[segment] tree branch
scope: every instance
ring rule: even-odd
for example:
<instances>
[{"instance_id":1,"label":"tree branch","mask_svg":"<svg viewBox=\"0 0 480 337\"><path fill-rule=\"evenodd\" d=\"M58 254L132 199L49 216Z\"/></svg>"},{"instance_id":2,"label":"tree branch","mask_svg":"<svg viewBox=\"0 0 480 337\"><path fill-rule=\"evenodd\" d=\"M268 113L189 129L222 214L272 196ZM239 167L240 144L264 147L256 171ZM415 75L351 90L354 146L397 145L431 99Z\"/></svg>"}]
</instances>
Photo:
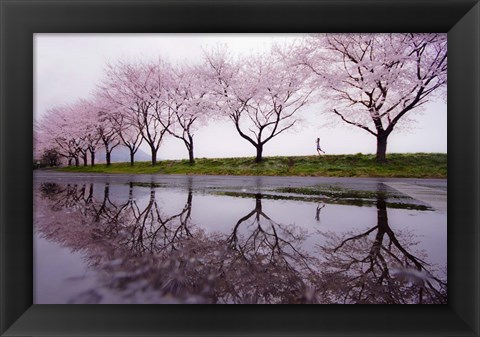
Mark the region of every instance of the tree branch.
<instances>
[{"instance_id":1,"label":"tree branch","mask_svg":"<svg viewBox=\"0 0 480 337\"><path fill-rule=\"evenodd\" d=\"M358 127L365 130L376 137L377 137L377 134L373 131L371 130L367 127L358 123L347 120L346 118L335 109L333 109L334 113L341 117L341 119L347 123Z\"/></svg>"}]
</instances>

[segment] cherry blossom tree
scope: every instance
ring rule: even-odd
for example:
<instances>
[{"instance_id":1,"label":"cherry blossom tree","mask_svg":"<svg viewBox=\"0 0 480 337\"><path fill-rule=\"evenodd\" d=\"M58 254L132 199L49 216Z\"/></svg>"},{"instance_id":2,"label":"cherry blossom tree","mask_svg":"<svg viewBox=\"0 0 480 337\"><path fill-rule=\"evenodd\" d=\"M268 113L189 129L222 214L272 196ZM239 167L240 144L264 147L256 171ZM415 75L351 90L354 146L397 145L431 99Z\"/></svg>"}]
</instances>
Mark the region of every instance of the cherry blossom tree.
<instances>
[{"instance_id":1,"label":"cherry blossom tree","mask_svg":"<svg viewBox=\"0 0 480 337\"><path fill-rule=\"evenodd\" d=\"M90 153L91 166L95 166L95 153L99 146L99 143L101 139L101 135L100 131L102 122L94 103L85 99L81 99L72 105L71 115L76 115L75 120L79 123L76 123L77 133L81 135L81 139L84 146L85 151L82 151L86 165L87 149ZM70 116L71 119L74 116Z\"/></svg>"},{"instance_id":2,"label":"cherry blossom tree","mask_svg":"<svg viewBox=\"0 0 480 337\"><path fill-rule=\"evenodd\" d=\"M132 118L124 108L123 110L121 106L119 110L113 107L108 110L108 118L111 125L122 144L124 146L128 148L130 153L130 165L134 167L134 161L135 155L139 148L141 144L143 139L141 133L132 119Z\"/></svg>"},{"instance_id":3,"label":"cherry blossom tree","mask_svg":"<svg viewBox=\"0 0 480 337\"><path fill-rule=\"evenodd\" d=\"M189 153L189 162L194 165L194 133L199 125L205 124L208 118L215 109L215 105L212 100L212 97L208 83L205 78L201 76L201 72L197 67L182 65L173 70L173 79L172 84L169 89L166 102L173 113L173 117L174 121L168 130L171 135L183 141Z\"/></svg>"},{"instance_id":4,"label":"cherry blossom tree","mask_svg":"<svg viewBox=\"0 0 480 337\"><path fill-rule=\"evenodd\" d=\"M69 160L74 159L77 167L79 163L79 158L83 160L84 165L87 165L88 157L89 152L92 167L95 163L95 154L101 144L106 148L107 164L110 165L110 156L112 149L116 147L119 143L118 137L109 118L106 117L106 107L95 100L80 99L73 103L64 105L48 110L46 115L41 120L36 127L37 131L38 146L45 148L46 150L55 151Z\"/></svg>"},{"instance_id":5,"label":"cherry blossom tree","mask_svg":"<svg viewBox=\"0 0 480 337\"><path fill-rule=\"evenodd\" d=\"M234 59L224 50L218 49L206 54L206 66L209 70L209 77L217 102L219 113L229 118L234 124L239 135L253 145L256 149L256 163L261 162L264 145L274 137L293 127L298 121L297 114L298 110L306 105L312 90L308 84L309 75L300 67L291 65L283 61L282 55L273 50L243 58Z\"/></svg>"},{"instance_id":6,"label":"cherry blossom tree","mask_svg":"<svg viewBox=\"0 0 480 337\"><path fill-rule=\"evenodd\" d=\"M58 166L60 157L57 151L53 149L48 149L44 151L41 158L44 163L49 166Z\"/></svg>"},{"instance_id":7,"label":"cherry blossom tree","mask_svg":"<svg viewBox=\"0 0 480 337\"><path fill-rule=\"evenodd\" d=\"M48 111L39 121L34 121L33 148L34 161L40 161L44 155L48 152L53 152L57 153L61 157L66 158L63 151L61 151L60 147L54 143L53 138L46 131L48 126L46 117L52 112Z\"/></svg>"},{"instance_id":8,"label":"cherry blossom tree","mask_svg":"<svg viewBox=\"0 0 480 337\"><path fill-rule=\"evenodd\" d=\"M117 129L115 123L112 119L111 115L112 115L110 108L106 103L102 101L100 102L96 102L93 108L96 113L98 120L97 128L100 139L105 150L106 158L106 162L107 166L111 166L111 153L113 149L120 145L121 140L117 132Z\"/></svg>"},{"instance_id":9,"label":"cherry blossom tree","mask_svg":"<svg viewBox=\"0 0 480 337\"><path fill-rule=\"evenodd\" d=\"M87 149L84 135L78 126L81 125L81 116L75 113L76 109L75 105L64 104L47 110L46 114L41 119L36 126L36 138L38 141L37 148L44 149L54 150L60 155L68 160L69 164L74 160L76 166L79 166L80 155L86 153Z\"/></svg>"},{"instance_id":10,"label":"cherry blossom tree","mask_svg":"<svg viewBox=\"0 0 480 337\"><path fill-rule=\"evenodd\" d=\"M335 115L345 123L358 127L376 137L377 143L376 159L380 162L386 161L387 138L402 119L404 125L413 118L412 114L420 112L423 105L433 98L446 93L447 69L447 34L391 34L317 34L308 38L291 54L295 64L304 64L317 78L317 82L329 113Z\"/></svg>"},{"instance_id":11,"label":"cherry blossom tree","mask_svg":"<svg viewBox=\"0 0 480 337\"><path fill-rule=\"evenodd\" d=\"M157 161L157 153L164 136L172 121L171 111L165 102L165 97L168 86L172 83L168 65L162 59L155 62L141 62L134 63L120 62L108 66L104 80L99 89L105 97L118 106L128 111L132 123L140 133L143 139L151 149L152 165L155 165Z\"/></svg>"}]
</instances>

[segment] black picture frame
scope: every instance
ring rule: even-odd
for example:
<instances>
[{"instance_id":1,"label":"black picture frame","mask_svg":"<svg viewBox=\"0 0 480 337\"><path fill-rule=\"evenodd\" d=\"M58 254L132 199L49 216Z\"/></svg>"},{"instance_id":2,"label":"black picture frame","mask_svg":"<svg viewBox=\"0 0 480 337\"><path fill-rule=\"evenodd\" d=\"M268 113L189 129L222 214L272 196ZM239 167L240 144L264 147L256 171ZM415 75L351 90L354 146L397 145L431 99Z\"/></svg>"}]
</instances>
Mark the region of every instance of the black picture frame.
<instances>
[{"instance_id":1,"label":"black picture frame","mask_svg":"<svg viewBox=\"0 0 480 337\"><path fill-rule=\"evenodd\" d=\"M0 114L0 335L5 336L91 336L171 336L200 335L275 336L381 335L410 336L476 336L480 335L479 264L479 159L479 105L480 5L477 0L402 1L398 0L296 0L269 1L143 0L83 0L0 0L1 47ZM33 34L42 32L87 33L226 32L448 32L449 63L448 86L448 258L449 305L421 306L326 306L282 306L126 305L33 305L32 208L32 180Z\"/></svg>"}]
</instances>

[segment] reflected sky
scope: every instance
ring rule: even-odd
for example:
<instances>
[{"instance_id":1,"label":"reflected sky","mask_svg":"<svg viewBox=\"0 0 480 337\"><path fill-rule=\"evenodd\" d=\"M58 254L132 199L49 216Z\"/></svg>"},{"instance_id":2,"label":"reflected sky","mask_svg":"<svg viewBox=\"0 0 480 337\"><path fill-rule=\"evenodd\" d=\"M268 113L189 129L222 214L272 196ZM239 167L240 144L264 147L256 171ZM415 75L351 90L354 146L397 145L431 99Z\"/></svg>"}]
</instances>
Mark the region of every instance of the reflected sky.
<instances>
[{"instance_id":1,"label":"reflected sky","mask_svg":"<svg viewBox=\"0 0 480 337\"><path fill-rule=\"evenodd\" d=\"M154 181L144 177L85 177L74 179L49 175L34 179L34 303L349 303L447 303L446 244L446 214L436 212L427 205L402 194L380 182L338 184L333 180L318 184L303 184L286 179L276 183L257 177L239 177L230 181L196 177L156 177Z\"/></svg>"}]
</instances>

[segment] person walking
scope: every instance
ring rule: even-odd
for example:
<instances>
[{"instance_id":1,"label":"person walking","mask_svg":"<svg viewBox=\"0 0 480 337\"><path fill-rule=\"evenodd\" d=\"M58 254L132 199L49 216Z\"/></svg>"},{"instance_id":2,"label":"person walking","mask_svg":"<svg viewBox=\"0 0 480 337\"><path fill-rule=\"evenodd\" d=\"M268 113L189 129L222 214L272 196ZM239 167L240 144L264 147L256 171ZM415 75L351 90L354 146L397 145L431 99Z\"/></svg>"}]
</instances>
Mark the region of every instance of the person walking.
<instances>
[{"instance_id":1,"label":"person walking","mask_svg":"<svg viewBox=\"0 0 480 337\"><path fill-rule=\"evenodd\" d=\"M317 151L318 155L322 155L320 154L323 153L325 154L325 152L321 149L320 144L320 138L317 138L316 143L317 147Z\"/></svg>"}]
</instances>

